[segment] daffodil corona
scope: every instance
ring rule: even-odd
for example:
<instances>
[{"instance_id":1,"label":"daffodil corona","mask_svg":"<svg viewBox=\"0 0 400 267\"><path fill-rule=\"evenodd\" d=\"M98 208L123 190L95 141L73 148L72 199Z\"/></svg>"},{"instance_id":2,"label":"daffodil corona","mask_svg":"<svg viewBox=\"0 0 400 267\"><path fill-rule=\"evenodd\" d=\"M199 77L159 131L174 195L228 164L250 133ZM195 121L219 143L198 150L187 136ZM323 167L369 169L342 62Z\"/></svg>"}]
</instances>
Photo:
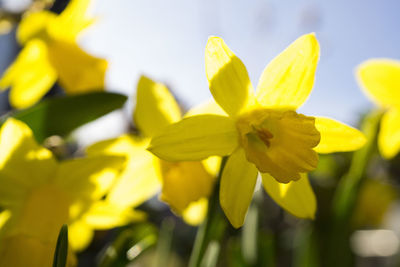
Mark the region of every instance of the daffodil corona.
<instances>
[{"instance_id":1,"label":"daffodil corona","mask_svg":"<svg viewBox=\"0 0 400 267\"><path fill-rule=\"evenodd\" d=\"M31 131L27 125L15 119L7 119L0 131L0 148L2 152L0 156L0 205L4 209L0 216L0 266L26 267L24 266L41 267L51 266L59 230L63 224L68 224L70 228L69 235L70 246L74 249L81 249L88 245L93 235L93 229L101 229L115 227L143 216L131 210L121 210L100 199L106 194L125 162L125 158L113 156L100 156L69 160L58 162L50 151L38 145L34 139ZM75 265L72 251L69 258L69 266Z\"/></svg>"},{"instance_id":2,"label":"daffodil corona","mask_svg":"<svg viewBox=\"0 0 400 267\"><path fill-rule=\"evenodd\" d=\"M119 206L135 206L152 197L161 189L161 199L170 205L172 210L183 217L186 222L194 225L201 222L207 209L207 199L211 192L214 183L215 165L217 164L215 158L203 163L199 161L183 162L170 162L161 160L146 150L150 142L150 138L161 132L165 127L181 119L181 111L174 98L163 84L154 82L148 78L143 76L138 83L136 107L134 114L134 120L142 136L127 135L97 143L86 149L90 155L106 154L113 155L123 155L128 157L128 163L121 178L111 191L107 200Z\"/></svg>"},{"instance_id":3,"label":"daffodil corona","mask_svg":"<svg viewBox=\"0 0 400 267\"><path fill-rule=\"evenodd\" d=\"M400 149L400 61L388 59L372 59L363 63L358 67L357 76L359 82L364 91L377 105L386 110L386 112L382 117L378 139L378 144L380 152L385 158L390 159L397 155Z\"/></svg>"},{"instance_id":4,"label":"daffodil corona","mask_svg":"<svg viewBox=\"0 0 400 267\"><path fill-rule=\"evenodd\" d=\"M189 117L169 126L159 135L153 138L149 150L161 158L169 161L200 160L212 155L229 156L221 178L220 201L223 210L234 227L239 227L243 224L246 212L251 201L258 173L260 171L265 191L281 206L296 216L304 218L313 218L316 210L316 200L306 174L315 169L318 163L318 153L328 153L338 151L350 151L360 148L365 142L365 137L357 130L331 119L318 117L310 117L297 113L296 109L306 100L312 89L319 55L319 43L313 34L307 34L298 39L272 61L265 69L261 77L255 94L244 65L226 45L222 39L217 37L210 37L207 44L205 57L206 73L212 95L223 111L218 114L206 114Z\"/></svg>"},{"instance_id":5,"label":"daffodil corona","mask_svg":"<svg viewBox=\"0 0 400 267\"><path fill-rule=\"evenodd\" d=\"M0 89L11 87L10 100L11 105L17 108L25 108L34 104L42 98L58 80L67 93L73 94L103 89L105 73L107 66L107 61L89 55L78 46L77 41L79 33L92 23L93 19L87 17L86 13L90 0L71 0L65 10L59 15L46 11L30 13L23 17L17 31L17 40L24 47L14 62L6 71L0 81Z\"/></svg>"}]
</instances>

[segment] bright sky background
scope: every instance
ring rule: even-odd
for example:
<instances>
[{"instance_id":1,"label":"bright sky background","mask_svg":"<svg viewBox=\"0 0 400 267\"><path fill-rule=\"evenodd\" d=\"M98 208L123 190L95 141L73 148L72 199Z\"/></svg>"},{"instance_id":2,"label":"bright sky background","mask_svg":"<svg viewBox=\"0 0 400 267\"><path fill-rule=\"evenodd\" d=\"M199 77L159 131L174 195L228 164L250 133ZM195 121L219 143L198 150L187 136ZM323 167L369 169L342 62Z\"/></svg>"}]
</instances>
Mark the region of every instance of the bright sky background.
<instances>
[{"instance_id":1,"label":"bright sky background","mask_svg":"<svg viewBox=\"0 0 400 267\"><path fill-rule=\"evenodd\" d=\"M400 0L343 0L327 1L305 0L131 0L97 0L93 6L93 11L99 18L98 22L82 35L81 44L90 52L108 59L110 66L107 76L107 88L133 96L139 75L144 74L155 80L166 83L186 108L202 102L210 97L204 70L204 50L207 39L210 35L220 36L246 65L254 86L267 63L293 41L304 33L315 32L321 46L321 56L313 91L307 103L299 110L308 115L319 115L328 116L352 124L356 122L360 113L372 105L359 89L354 77L354 69L360 62L373 57L384 57L400 59ZM118 128L123 118L109 117L107 122L114 125L107 128ZM128 115L133 105L129 105L126 110Z\"/></svg>"},{"instance_id":2,"label":"bright sky background","mask_svg":"<svg viewBox=\"0 0 400 267\"><path fill-rule=\"evenodd\" d=\"M359 89L354 78L354 69L360 62L373 57L387 57L400 59L400 15L400 0L338 0L332 1L300 0L188 0L98 0L94 6L94 12L100 16L99 22L82 40L84 46L100 55L106 56L111 62L107 80L108 87L132 95L139 75L144 74L156 80L166 83L188 107L210 98L204 68L204 49L208 36L215 35L222 37L228 45L246 65L252 81L255 86L263 69L269 61L300 35L310 32L315 32L321 46L321 55L314 90L306 104L300 110L309 115L322 115L331 117L353 124L360 113L369 107L369 102Z\"/></svg>"}]
</instances>

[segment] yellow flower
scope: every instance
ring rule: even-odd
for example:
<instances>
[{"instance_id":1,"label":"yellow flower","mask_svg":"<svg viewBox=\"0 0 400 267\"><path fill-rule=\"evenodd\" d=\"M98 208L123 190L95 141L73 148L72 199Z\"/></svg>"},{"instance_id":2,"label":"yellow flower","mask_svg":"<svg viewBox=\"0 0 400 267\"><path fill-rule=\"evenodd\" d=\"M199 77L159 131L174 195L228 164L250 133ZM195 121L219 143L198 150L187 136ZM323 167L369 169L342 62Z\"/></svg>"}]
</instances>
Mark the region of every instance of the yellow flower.
<instances>
[{"instance_id":1,"label":"yellow flower","mask_svg":"<svg viewBox=\"0 0 400 267\"><path fill-rule=\"evenodd\" d=\"M365 137L357 130L331 119L316 117L310 117L297 113L296 109L305 101L312 89L319 53L319 46L314 34L307 34L298 39L272 61L265 69L261 77L255 94L244 65L226 45L222 39L217 37L210 37L206 47L205 64L210 90L217 103L228 115L205 114L186 118L179 122L167 127L162 134L152 139L149 150L161 158L169 161L192 160L200 160L212 155L229 156L221 178L220 201L223 210L234 227L239 227L243 224L246 212L251 201L258 173L261 172L263 185L268 194L282 207L298 217L313 218L316 210L316 200L306 174L316 168L318 161L317 153L330 153L336 151L347 151L357 149L365 143Z\"/></svg>"},{"instance_id":2,"label":"yellow flower","mask_svg":"<svg viewBox=\"0 0 400 267\"><path fill-rule=\"evenodd\" d=\"M12 86L10 93L10 104L17 108L26 108L38 102L50 89L57 80L67 93L72 94L104 89L104 80L107 63L104 59L99 59L88 54L77 45L77 39L80 32L92 23L93 19L88 18L85 14L90 0L72 0L66 9L59 15L47 11L43 11L27 14L22 20L17 31L17 41L24 46L15 61L6 71L0 81L0 91Z\"/></svg>"},{"instance_id":3,"label":"yellow flower","mask_svg":"<svg viewBox=\"0 0 400 267\"><path fill-rule=\"evenodd\" d=\"M378 139L378 144L381 154L388 159L393 158L400 151L400 61L388 59L371 59L361 64L357 70L357 75L358 81L364 91L376 104L385 109L388 111L382 117Z\"/></svg>"},{"instance_id":4,"label":"yellow flower","mask_svg":"<svg viewBox=\"0 0 400 267\"><path fill-rule=\"evenodd\" d=\"M107 192L125 162L125 158L112 156L100 156L67 160L59 163L49 150L38 145L34 139L31 130L23 123L14 119L8 119L0 129L0 206L5 209L0 215L0 266L11 266L15 267L24 266L51 266L58 233L62 225L67 223L72 227L69 235L70 245L74 247L89 243L93 229L103 229L126 223L127 219L138 219L142 215L126 211L116 214L118 210L103 201L99 201ZM88 232L79 231L77 224L82 226Z\"/></svg>"},{"instance_id":5,"label":"yellow flower","mask_svg":"<svg viewBox=\"0 0 400 267\"><path fill-rule=\"evenodd\" d=\"M377 228L381 225L384 220L385 216L390 209L391 205L395 203L398 198L398 192L394 186L378 179L367 179L361 187L357 202L356 208L353 214L353 223L358 227L373 227Z\"/></svg>"},{"instance_id":6,"label":"yellow flower","mask_svg":"<svg viewBox=\"0 0 400 267\"><path fill-rule=\"evenodd\" d=\"M119 206L136 206L154 196L161 188L161 199L170 205L173 211L182 216L188 224L198 224L203 220L207 206L207 198L210 194L214 183L213 174L216 170L211 165L215 159L210 159L205 165L198 161L194 162L168 162L159 159L146 150L150 142L150 138L161 132L168 125L181 119L181 111L174 98L163 84L156 83L146 77L142 77L138 83L136 109L134 113L134 120L144 137L139 137L132 135L124 135L118 138L104 141L95 144L87 149L89 155L103 154L122 155L129 157L127 166L118 182L107 197L107 201Z\"/></svg>"}]
</instances>

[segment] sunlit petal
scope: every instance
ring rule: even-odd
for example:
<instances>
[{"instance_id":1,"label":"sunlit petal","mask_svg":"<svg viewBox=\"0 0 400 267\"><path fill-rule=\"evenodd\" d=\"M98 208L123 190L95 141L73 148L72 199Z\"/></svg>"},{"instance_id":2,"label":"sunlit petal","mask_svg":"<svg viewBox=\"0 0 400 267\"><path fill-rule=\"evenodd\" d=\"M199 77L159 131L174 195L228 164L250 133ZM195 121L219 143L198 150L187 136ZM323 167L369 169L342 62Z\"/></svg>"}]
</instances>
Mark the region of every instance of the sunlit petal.
<instances>
[{"instance_id":1,"label":"sunlit petal","mask_svg":"<svg viewBox=\"0 0 400 267\"><path fill-rule=\"evenodd\" d=\"M221 179L220 190L220 200L221 206L232 225L237 228L242 226L249 206L251 202L257 177L258 170L254 165L246 160L245 154L243 149L238 149L230 156L224 168Z\"/></svg>"},{"instance_id":2,"label":"sunlit petal","mask_svg":"<svg viewBox=\"0 0 400 267\"><path fill-rule=\"evenodd\" d=\"M15 61L6 71L0 81L0 86L3 90L11 86L10 99L11 105L17 108L26 108L36 103L48 92L55 82L57 78L57 74L55 70L48 60L48 51L46 45L41 41L36 39L29 42L22 50Z\"/></svg>"},{"instance_id":3,"label":"sunlit petal","mask_svg":"<svg viewBox=\"0 0 400 267\"><path fill-rule=\"evenodd\" d=\"M211 114L227 116L227 113L212 99L209 100L203 103L192 108L184 114L184 117L206 114Z\"/></svg>"},{"instance_id":4,"label":"sunlit petal","mask_svg":"<svg viewBox=\"0 0 400 267\"><path fill-rule=\"evenodd\" d=\"M184 211L182 215L183 218L185 222L189 224L194 226L198 225L203 222L204 219L207 213L208 206L208 202L207 198L203 198L195 202L192 202Z\"/></svg>"},{"instance_id":5,"label":"sunlit petal","mask_svg":"<svg viewBox=\"0 0 400 267\"><path fill-rule=\"evenodd\" d=\"M0 131L0 204L3 206L9 207L19 203L25 199L25 195L29 189L35 186L39 186L50 179L52 174L57 169L57 164L51 152L37 144L30 129L27 125L20 121L10 118L3 125Z\"/></svg>"},{"instance_id":6,"label":"sunlit petal","mask_svg":"<svg viewBox=\"0 0 400 267\"><path fill-rule=\"evenodd\" d=\"M114 138L98 142L86 148L87 155L95 155L104 154L119 155L124 156L133 155L136 153L140 153L147 148L150 142L150 138L140 138L133 135L126 134L118 137L119 138Z\"/></svg>"},{"instance_id":7,"label":"sunlit petal","mask_svg":"<svg viewBox=\"0 0 400 267\"><path fill-rule=\"evenodd\" d=\"M61 162L54 181L59 187L64 189L70 196L72 200L99 199L108 191L117 176L125 165L125 158L117 156L95 156L86 158L68 160Z\"/></svg>"},{"instance_id":8,"label":"sunlit petal","mask_svg":"<svg viewBox=\"0 0 400 267\"><path fill-rule=\"evenodd\" d=\"M109 192L107 199L109 202L122 207L135 206L139 205L154 196L160 191L161 185L161 181L158 163L159 160L146 150L142 150L140 153L138 152L131 156L128 161L126 167L121 174L118 180Z\"/></svg>"},{"instance_id":9,"label":"sunlit petal","mask_svg":"<svg viewBox=\"0 0 400 267\"><path fill-rule=\"evenodd\" d=\"M356 150L360 148L366 143L366 139L364 135L358 130L335 120L327 118L320 117L316 117L315 124L317 129L321 135L321 139L319 144L314 149L319 153L327 153L340 152L351 151Z\"/></svg>"},{"instance_id":10,"label":"sunlit petal","mask_svg":"<svg viewBox=\"0 0 400 267\"><path fill-rule=\"evenodd\" d=\"M49 32L50 36L56 39L63 39L69 41L75 41L80 32L91 24L95 20L86 14L90 5L91 0L71 0L67 6L52 24L49 25Z\"/></svg>"},{"instance_id":11,"label":"sunlit petal","mask_svg":"<svg viewBox=\"0 0 400 267\"><path fill-rule=\"evenodd\" d=\"M358 81L368 96L375 102L383 106L400 106L400 61L388 59L371 59L361 64L357 70L357 75Z\"/></svg>"},{"instance_id":12,"label":"sunlit petal","mask_svg":"<svg viewBox=\"0 0 400 267\"><path fill-rule=\"evenodd\" d=\"M139 81L137 89L137 97L136 106L134 114L134 120L139 130L143 132L145 136L151 137L159 133L168 125L179 120L181 117L180 109L172 94L171 94L166 86L160 83L157 83L144 76L142 76Z\"/></svg>"},{"instance_id":13,"label":"sunlit petal","mask_svg":"<svg viewBox=\"0 0 400 267\"><path fill-rule=\"evenodd\" d=\"M162 188L161 199L169 204L173 210L180 214L193 202L203 198L208 198L211 193L214 184L215 178L207 172L202 163L198 161L180 162L170 162L162 161L160 162L163 184Z\"/></svg>"},{"instance_id":14,"label":"sunlit petal","mask_svg":"<svg viewBox=\"0 0 400 267\"><path fill-rule=\"evenodd\" d=\"M273 177L268 174L261 174L264 188L271 198L279 205L290 213L298 217L303 218L309 218L313 219L315 217L316 207L317 207L316 200L314 193L310 185L308 178L306 174L302 174L302 177L297 181L292 181L289 183L285 184L277 182Z\"/></svg>"},{"instance_id":15,"label":"sunlit petal","mask_svg":"<svg viewBox=\"0 0 400 267\"><path fill-rule=\"evenodd\" d=\"M50 43L48 47L49 55L49 60L59 75L59 81L61 85L67 93L72 94L94 91L104 90L105 74L108 64L106 60L90 55L80 48L75 42L61 41L55 41Z\"/></svg>"},{"instance_id":16,"label":"sunlit petal","mask_svg":"<svg viewBox=\"0 0 400 267\"><path fill-rule=\"evenodd\" d=\"M230 154L238 145L238 134L234 122L227 117L215 115L199 115L197 116L189 117L182 120L165 128L162 134L152 139L149 149L152 153L165 160L172 161L180 161L184 160L188 161L204 159L212 155L217 155L221 156Z\"/></svg>"},{"instance_id":17,"label":"sunlit petal","mask_svg":"<svg viewBox=\"0 0 400 267\"><path fill-rule=\"evenodd\" d=\"M69 239L68 240L70 245L73 250L78 252L81 251L87 247L90 243L91 242L94 235L94 231L92 227L91 227L82 220L78 220L68 226L68 235Z\"/></svg>"},{"instance_id":18,"label":"sunlit petal","mask_svg":"<svg viewBox=\"0 0 400 267\"><path fill-rule=\"evenodd\" d=\"M254 101L254 97L253 88L248 76L247 70L239 58L235 56L233 52L228 47L220 37L210 37L207 43L205 54L206 75L209 83L210 90L216 102L229 114L234 116L240 112L245 107Z\"/></svg>"},{"instance_id":19,"label":"sunlit petal","mask_svg":"<svg viewBox=\"0 0 400 267\"><path fill-rule=\"evenodd\" d=\"M95 229L101 230L113 228L127 224L131 222L142 220L145 218L145 214L143 212L135 211L129 207L124 207L116 206L106 201L99 201L95 202L85 214L84 217L85 223Z\"/></svg>"},{"instance_id":20,"label":"sunlit petal","mask_svg":"<svg viewBox=\"0 0 400 267\"><path fill-rule=\"evenodd\" d=\"M302 36L295 41L280 54L269 63L263 72L260 78L256 93L259 103L265 106L271 106L286 107L296 109L303 104L312 90L314 82L316 69L319 58L319 44L314 34L307 34Z\"/></svg>"},{"instance_id":21,"label":"sunlit petal","mask_svg":"<svg viewBox=\"0 0 400 267\"><path fill-rule=\"evenodd\" d=\"M388 159L393 158L399 152L400 148L400 109L392 109L384 114L382 118L379 136L378 137L378 143L380 151L383 156Z\"/></svg>"},{"instance_id":22,"label":"sunlit petal","mask_svg":"<svg viewBox=\"0 0 400 267\"><path fill-rule=\"evenodd\" d=\"M55 22L56 14L48 11L39 11L41 12L29 13L24 16L19 25L17 31L16 35L17 39L20 44L24 44L30 40L37 38L44 38L47 34L46 30L47 26Z\"/></svg>"}]
</instances>

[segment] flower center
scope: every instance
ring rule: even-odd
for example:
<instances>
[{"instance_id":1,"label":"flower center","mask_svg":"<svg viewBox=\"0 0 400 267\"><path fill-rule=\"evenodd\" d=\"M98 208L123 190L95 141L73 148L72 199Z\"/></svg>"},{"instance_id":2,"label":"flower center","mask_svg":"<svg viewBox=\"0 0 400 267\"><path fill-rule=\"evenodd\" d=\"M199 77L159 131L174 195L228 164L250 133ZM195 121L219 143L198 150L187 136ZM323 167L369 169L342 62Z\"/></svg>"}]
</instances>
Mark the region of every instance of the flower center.
<instances>
[{"instance_id":1,"label":"flower center","mask_svg":"<svg viewBox=\"0 0 400 267\"><path fill-rule=\"evenodd\" d=\"M276 110L262 108L264 109L255 109L241 115L237 121L237 128L239 132L241 145L245 150L247 159L251 162L255 164L259 171L263 173L269 173L279 182L286 183L300 178L300 173L308 172L316 168L318 161L318 155L313 149L320 142L320 134L315 127L315 119L295 112L290 110Z\"/></svg>"},{"instance_id":2,"label":"flower center","mask_svg":"<svg viewBox=\"0 0 400 267\"><path fill-rule=\"evenodd\" d=\"M253 125L252 127L253 129L256 133L258 137L259 138L260 138L267 147L270 147L271 144L269 140L273 138L273 134L266 129L265 128L257 127Z\"/></svg>"}]
</instances>

